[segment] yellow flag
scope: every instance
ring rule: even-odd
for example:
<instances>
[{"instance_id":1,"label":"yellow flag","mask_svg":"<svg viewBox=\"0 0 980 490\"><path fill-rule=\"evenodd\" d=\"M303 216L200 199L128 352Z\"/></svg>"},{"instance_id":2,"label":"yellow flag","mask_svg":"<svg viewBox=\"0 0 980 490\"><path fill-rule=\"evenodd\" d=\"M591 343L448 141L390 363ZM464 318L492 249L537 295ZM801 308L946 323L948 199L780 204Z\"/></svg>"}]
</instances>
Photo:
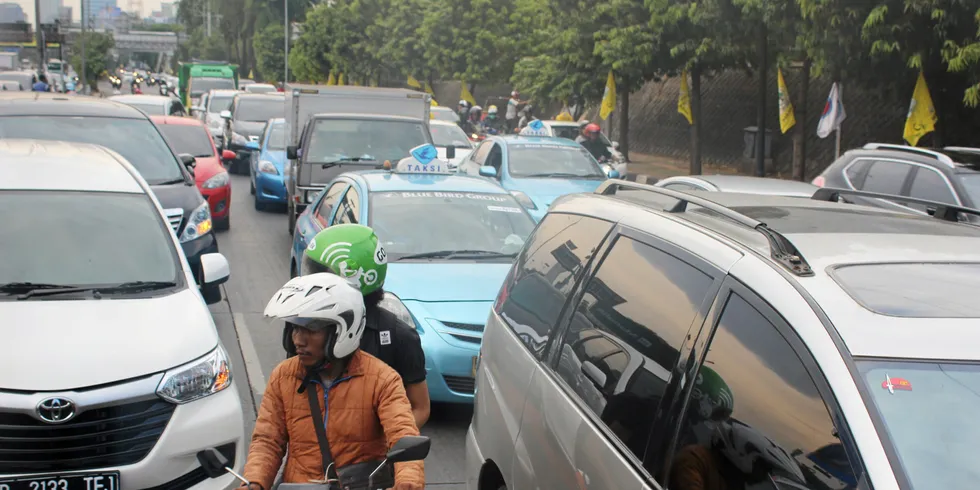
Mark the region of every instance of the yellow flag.
<instances>
[{"instance_id":1,"label":"yellow flag","mask_svg":"<svg viewBox=\"0 0 980 490\"><path fill-rule=\"evenodd\" d=\"M690 95L688 83L688 75L685 69L681 75L681 83L677 107L677 111L681 114L688 120L689 124L693 124L693 113L690 102Z\"/></svg>"},{"instance_id":2,"label":"yellow flag","mask_svg":"<svg viewBox=\"0 0 980 490\"><path fill-rule=\"evenodd\" d=\"M413 75L408 75L406 83L409 86L416 89L420 89L423 87L422 86L419 81L412 76Z\"/></svg>"},{"instance_id":3,"label":"yellow flag","mask_svg":"<svg viewBox=\"0 0 980 490\"><path fill-rule=\"evenodd\" d=\"M570 122L574 121L574 120L567 106L564 106L559 114L555 116L555 120L560 121L566 122Z\"/></svg>"},{"instance_id":4,"label":"yellow flag","mask_svg":"<svg viewBox=\"0 0 980 490\"><path fill-rule=\"evenodd\" d=\"M926 134L934 131L937 118L936 112L922 72L920 71L919 77L915 86L904 130L904 138L911 146L916 146L920 138Z\"/></svg>"},{"instance_id":5,"label":"yellow flag","mask_svg":"<svg viewBox=\"0 0 980 490\"><path fill-rule=\"evenodd\" d=\"M613 72L610 69L604 93L601 103L600 116L603 120L607 119L610 113L614 111L616 103L616 90Z\"/></svg>"},{"instance_id":6,"label":"yellow flag","mask_svg":"<svg viewBox=\"0 0 980 490\"><path fill-rule=\"evenodd\" d=\"M781 69L778 69L777 74L778 96L778 100L780 115L780 125L783 135L796 124L794 109L788 93L788 89L785 82Z\"/></svg>"},{"instance_id":7,"label":"yellow flag","mask_svg":"<svg viewBox=\"0 0 980 490\"><path fill-rule=\"evenodd\" d=\"M429 83L429 82L426 81L424 85L425 92L431 96L431 106L436 106L440 105L436 101L434 92L432 88Z\"/></svg>"},{"instance_id":8,"label":"yellow flag","mask_svg":"<svg viewBox=\"0 0 980 490\"><path fill-rule=\"evenodd\" d=\"M252 70L250 70L248 77L250 79L254 79L254 75Z\"/></svg>"},{"instance_id":9,"label":"yellow flag","mask_svg":"<svg viewBox=\"0 0 980 490\"><path fill-rule=\"evenodd\" d=\"M336 79L333 73L331 72L328 77L326 85L330 86L337 85L336 80Z\"/></svg>"},{"instance_id":10,"label":"yellow flag","mask_svg":"<svg viewBox=\"0 0 980 490\"><path fill-rule=\"evenodd\" d=\"M373 87L378 87L378 83L377 79L372 79L370 83L370 86Z\"/></svg>"},{"instance_id":11,"label":"yellow flag","mask_svg":"<svg viewBox=\"0 0 980 490\"><path fill-rule=\"evenodd\" d=\"M461 80L461 90L460 99L469 102L471 106L478 104L475 99L469 90L466 82Z\"/></svg>"},{"instance_id":12,"label":"yellow flag","mask_svg":"<svg viewBox=\"0 0 980 490\"><path fill-rule=\"evenodd\" d=\"M342 72L338 75L337 80L337 85L345 85L345 80L344 75Z\"/></svg>"}]
</instances>

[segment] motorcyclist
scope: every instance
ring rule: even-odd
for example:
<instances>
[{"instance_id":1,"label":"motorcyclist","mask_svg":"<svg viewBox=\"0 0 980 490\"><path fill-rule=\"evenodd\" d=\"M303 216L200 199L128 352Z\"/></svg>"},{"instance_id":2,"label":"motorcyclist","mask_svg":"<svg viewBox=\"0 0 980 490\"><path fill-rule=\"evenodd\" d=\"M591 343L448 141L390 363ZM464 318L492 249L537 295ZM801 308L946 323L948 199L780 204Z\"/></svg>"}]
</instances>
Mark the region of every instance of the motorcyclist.
<instances>
[{"instance_id":1,"label":"motorcyclist","mask_svg":"<svg viewBox=\"0 0 980 490\"><path fill-rule=\"evenodd\" d=\"M464 100L460 100L458 104L457 111L460 121L461 126L468 121L469 107L468 101Z\"/></svg>"},{"instance_id":2,"label":"motorcyclist","mask_svg":"<svg viewBox=\"0 0 980 490\"><path fill-rule=\"evenodd\" d=\"M515 132L519 132L519 131L524 129L530 121L535 120L534 113L534 108L532 104L528 103L524 107L519 113L520 117L517 125L514 129Z\"/></svg>"},{"instance_id":3,"label":"motorcyclist","mask_svg":"<svg viewBox=\"0 0 980 490\"><path fill-rule=\"evenodd\" d=\"M519 106L527 102L520 100L520 95L518 91L514 90L511 94L510 98L508 99L505 117L508 127L517 127L516 124L518 120L518 112Z\"/></svg>"},{"instance_id":4,"label":"motorcyclist","mask_svg":"<svg viewBox=\"0 0 980 490\"><path fill-rule=\"evenodd\" d=\"M474 105L469 109L467 119L467 126L463 129L469 134L483 132L482 121L482 107L478 105Z\"/></svg>"},{"instance_id":5,"label":"motorcyclist","mask_svg":"<svg viewBox=\"0 0 980 490\"><path fill-rule=\"evenodd\" d=\"M601 128L595 123L590 123L585 125L579 137L576 138L576 141L588 150L596 160L601 162L611 160L612 155L605 143L598 137L601 132Z\"/></svg>"},{"instance_id":6,"label":"motorcyclist","mask_svg":"<svg viewBox=\"0 0 980 490\"><path fill-rule=\"evenodd\" d=\"M504 123L498 116L498 109L496 105L489 105L486 116L483 122L483 126L488 133L496 134L501 132L502 126Z\"/></svg>"},{"instance_id":7,"label":"motorcyclist","mask_svg":"<svg viewBox=\"0 0 980 490\"><path fill-rule=\"evenodd\" d=\"M401 438L419 434L400 378L393 369L358 348L364 331L366 313L362 294L338 275L320 273L293 278L274 294L265 310L265 316L289 321L294 324L290 337L297 355L281 362L272 372L262 399L244 470L249 490L270 490L286 455L282 482L303 483L324 479L325 467L330 469L329 479L345 475L342 479L346 484L351 473L356 471L359 481L376 468L388 449ZM394 464L394 490L422 490L424 486L424 466L421 460ZM317 421L322 416L323 426Z\"/></svg>"},{"instance_id":8,"label":"motorcyclist","mask_svg":"<svg viewBox=\"0 0 980 490\"><path fill-rule=\"evenodd\" d=\"M50 87L47 82L47 78L45 74L41 74L37 76L37 80L32 87L32 91L39 92L50 92Z\"/></svg>"},{"instance_id":9,"label":"motorcyclist","mask_svg":"<svg viewBox=\"0 0 980 490\"><path fill-rule=\"evenodd\" d=\"M423 426L430 415L430 404L426 379L425 358L420 339L409 314L400 316L395 311L404 310L404 306L383 289L387 266L384 251L375 232L369 227L357 224L342 224L328 227L314 236L303 255L301 267L302 274L329 272L348 277L362 292L367 310L367 332L360 344L362 350L380 359L397 371L402 378L418 427ZM349 250L341 257L323 253L341 246ZM290 327L288 323L284 332L284 345L289 355L288 339Z\"/></svg>"}]
</instances>

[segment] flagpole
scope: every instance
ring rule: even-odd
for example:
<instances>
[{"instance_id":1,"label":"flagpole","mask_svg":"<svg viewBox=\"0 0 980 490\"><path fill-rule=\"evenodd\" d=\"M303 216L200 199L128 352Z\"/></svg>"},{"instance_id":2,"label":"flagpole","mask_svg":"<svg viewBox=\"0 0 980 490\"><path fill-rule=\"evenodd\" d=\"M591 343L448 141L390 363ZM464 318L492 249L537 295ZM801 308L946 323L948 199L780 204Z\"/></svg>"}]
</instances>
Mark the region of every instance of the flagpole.
<instances>
[{"instance_id":1,"label":"flagpole","mask_svg":"<svg viewBox=\"0 0 980 490\"><path fill-rule=\"evenodd\" d=\"M835 159L840 157L841 145L841 137L840 126L838 126L835 130L836 137L835 152L836 156Z\"/></svg>"},{"instance_id":2,"label":"flagpole","mask_svg":"<svg viewBox=\"0 0 980 490\"><path fill-rule=\"evenodd\" d=\"M835 130L835 160L839 159L840 155L841 143L841 130L842 122L837 124ZM843 107L842 84L838 80L838 100L841 107Z\"/></svg>"}]
</instances>

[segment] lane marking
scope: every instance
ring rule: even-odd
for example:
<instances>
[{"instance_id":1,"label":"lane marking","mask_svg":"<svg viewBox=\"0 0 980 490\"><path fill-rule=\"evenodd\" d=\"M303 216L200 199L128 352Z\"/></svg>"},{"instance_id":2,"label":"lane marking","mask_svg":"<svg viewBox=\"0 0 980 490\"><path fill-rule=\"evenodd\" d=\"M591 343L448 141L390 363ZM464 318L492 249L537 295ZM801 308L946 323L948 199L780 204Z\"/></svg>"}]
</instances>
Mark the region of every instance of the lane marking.
<instances>
[{"instance_id":1,"label":"lane marking","mask_svg":"<svg viewBox=\"0 0 980 490\"><path fill-rule=\"evenodd\" d=\"M259 359L258 355L246 324L245 318L242 313L232 313L233 322L239 341L240 347L244 361L246 374L252 393L253 400L257 410L259 399L264 393L266 386L266 382Z\"/></svg>"}]
</instances>

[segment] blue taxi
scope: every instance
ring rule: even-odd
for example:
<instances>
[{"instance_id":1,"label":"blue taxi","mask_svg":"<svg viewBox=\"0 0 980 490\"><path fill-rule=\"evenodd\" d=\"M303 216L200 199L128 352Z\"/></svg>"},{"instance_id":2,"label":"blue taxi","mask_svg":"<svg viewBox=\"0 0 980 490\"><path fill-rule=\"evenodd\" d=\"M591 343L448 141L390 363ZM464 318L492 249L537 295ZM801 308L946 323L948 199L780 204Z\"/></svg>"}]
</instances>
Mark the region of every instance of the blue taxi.
<instances>
[{"instance_id":1,"label":"blue taxi","mask_svg":"<svg viewBox=\"0 0 980 490\"><path fill-rule=\"evenodd\" d=\"M285 118L275 118L268 121L260 136L258 151L251 152L250 191L253 196L255 209L262 210L271 205L286 203L287 195L284 180L284 173L286 161L285 127Z\"/></svg>"},{"instance_id":2,"label":"blue taxi","mask_svg":"<svg viewBox=\"0 0 980 490\"><path fill-rule=\"evenodd\" d=\"M388 307L416 326L425 352L428 388L431 400L437 402L472 403L475 370L485 322L505 276L534 225L534 221L513 195L490 180L458 174L426 173L428 166L413 162L393 170L367 170L341 174L329 183L298 218L291 250L291 276L299 275L302 254L311 238L328 225L359 222L373 228L385 246L389 263L384 289L402 301L390 301Z\"/></svg>"},{"instance_id":3,"label":"blue taxi","mask_svg":"<svg viewBox=\"0 0 980 490\"><path fill-rule=\"evenodd\" d=\"M619 177L614 169L608 175L587 150L572 140L543 136L504 135L487 137L478 148L459 164L459 171L468 175L481 176L498 183L516 197L536 221L540 221L553 201L563 195L582 192L592 193L605 179Z\"/></svg>"}]
</instances>

